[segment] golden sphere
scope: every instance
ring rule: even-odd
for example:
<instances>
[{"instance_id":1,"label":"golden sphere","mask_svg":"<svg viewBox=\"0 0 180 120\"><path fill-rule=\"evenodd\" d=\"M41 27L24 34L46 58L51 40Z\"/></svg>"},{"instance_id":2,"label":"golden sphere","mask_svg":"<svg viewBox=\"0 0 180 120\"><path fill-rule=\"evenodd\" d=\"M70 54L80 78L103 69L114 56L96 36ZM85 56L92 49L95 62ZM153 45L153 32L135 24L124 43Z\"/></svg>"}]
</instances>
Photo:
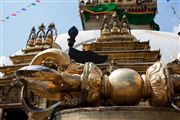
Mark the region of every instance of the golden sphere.
<instances>
[{"instance_id":1,"label":"golden sphere","mask_svg":"<svg viewBox=\"0 0 180 120\"><path fill-rule=\"evenodd\" d=\"M140 75L135 71L131 69L125 68L120 68L115 70L110 74L109 79L109 87L108 85L110 101L112 105L134 105L138 104L141 98L142 90L142 81Z\"/></svg>"}]
</instances>

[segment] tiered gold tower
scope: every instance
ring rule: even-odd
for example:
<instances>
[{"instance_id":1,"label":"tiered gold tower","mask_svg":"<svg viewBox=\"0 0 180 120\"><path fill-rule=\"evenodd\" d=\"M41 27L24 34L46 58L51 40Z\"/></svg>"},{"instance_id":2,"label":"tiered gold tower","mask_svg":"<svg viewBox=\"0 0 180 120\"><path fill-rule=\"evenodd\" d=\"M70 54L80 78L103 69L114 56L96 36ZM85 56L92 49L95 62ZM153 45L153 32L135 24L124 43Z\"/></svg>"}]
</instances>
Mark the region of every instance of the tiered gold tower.
<instances>
[{"instance_id":1,"label":"tiered gold tower","mask_svg":"<svg viewBox=\"0 0 180 120\"><path fill-rule=\"evenodd\" d=\"M16 79L14 75L14 72L19 69L25 66L29 65L29 64L34 57L35 56L40 52L47 49L52 48L60 48L60 46L55 43L55 40L57 36L57 32L54 23L53 23L49 25L47 30L45 33L45 27L43 24L39 26L39 29L36 33L35 27L33 27L30 33L29 37L27 41L26 47L21 50L18 54L10 56L10 58L13 64L11 65L4 66L0 67L0 72L2 72L4 74L2 78L0 78L0 113L3 113L2 115L0 114L0 120L1 118L1 117L5 119L9 119L8 117L15 115L20 117L16 119L24 119L26 118L22 118L26 116L24 112L20 109L22 109L22 106L20 102L20 97L21 85L17 85L17 84L12 82ZM16 84L15 86L12 84Z\"/></svg>"},{"instance_id":2,"label":"tiered gold tower","mask_svg":"<svg viewBox=\"0 0 180 120\"><path fill-rule=\"evenodd\" d=\"M147 68L155 62L160 60L161 55L160 54L160 50L150 50L150 48L149 41L140 42L131 34L131 30L128 23L126 16L124 16L122 21L121 22L117 19L116 12L113 16L111 23L107 21L107 17L104 18L104 20L101 31L101 34L97 41L92 43L87 43L83 45L83 51L92 50L100 55L108 55L108 59L106 63L101 64L97 65L106 72L106 69L112 70L116 68L130 68L135 70L142 74L143 72L144 74L147 69Z\"/></svg>"}]
</instances>

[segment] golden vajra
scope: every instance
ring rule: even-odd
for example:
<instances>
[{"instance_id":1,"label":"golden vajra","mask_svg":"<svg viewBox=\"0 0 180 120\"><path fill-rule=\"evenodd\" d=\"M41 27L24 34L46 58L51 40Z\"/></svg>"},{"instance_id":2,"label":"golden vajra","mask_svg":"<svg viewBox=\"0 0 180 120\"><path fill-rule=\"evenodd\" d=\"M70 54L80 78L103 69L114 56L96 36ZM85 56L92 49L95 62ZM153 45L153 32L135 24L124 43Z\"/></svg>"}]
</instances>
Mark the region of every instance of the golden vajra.
<instances>
[{"instance_id":1,"label":"golden vajra","mask_svg":"<svg viewBox=\"0 0 180 120\"><path fill-rule=\"evenodd\" d=\"M36 118L39 120L46 118L50 115L55 108L60 107L67 108L87 106L114 105L137 105L141 101L148 101L150 106L159 106L163 107L167 106L171 103L172 106L180 111L178 104L177 103L180 93L180 78L179 74L170 74L167 65L160 62L158 62L149 67L145 75L140 76L137 72L131 69L127 68L119 68L114 70L108 75L103 75L101 69L94 64L90 62L83 64L71 63L68 55L59 49L49 49L40 53L34 58L29 66L24 67L20 69L15 72L16 77L23 83L23 87L21 97L22 103L28 113L29 117ZM58 101L56 104L46 109L41 109L33 107L32 108L27 95L27 90L31 91L36 95L46 98L47 100ZM44 115L40 115L41 112Z\"/></svg>"}]
</instances>

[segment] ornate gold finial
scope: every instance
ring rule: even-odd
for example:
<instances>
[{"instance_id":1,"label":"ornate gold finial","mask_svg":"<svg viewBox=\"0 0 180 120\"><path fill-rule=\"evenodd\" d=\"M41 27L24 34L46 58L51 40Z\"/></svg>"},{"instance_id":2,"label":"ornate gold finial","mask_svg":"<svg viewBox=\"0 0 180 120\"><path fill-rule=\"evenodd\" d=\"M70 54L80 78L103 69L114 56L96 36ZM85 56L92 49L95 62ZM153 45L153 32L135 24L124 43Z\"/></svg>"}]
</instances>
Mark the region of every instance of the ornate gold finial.
<instances>
[{"instance_id":1,"label":"ornate gold finial","mask_svg":"<svg viewBox=\"0 0 180 120\"><path fill-rule=\"evenodd\" d=\"M127 15L124 15L121 22L121 29L120 30L121 34L131 34L131 30L129 25L128 20L126 16Z\"/></svg>"},{"instance_id":2,"label":"ornate gold finial","mask_svg":"<svg viewBox=\"0 0 180 120\"><path fill-rule=\"evenodd\" d=\"M54 23L51 23L52 27L52 28L54 31L54 37L55 35L54 40L55 42L56 39L58 34L57 31L56 27Z\"/></svg>"},{"instance_id":3,"label":"ornate gold finial","mask_svg":"<svg viewBox=\"0 0 180 120\"><path fill-rule=\"evenodd\" d=\"M52 34L48 34L44 42L45 45L51 46L53 42L53 38Z\"/></svg>"},{"instance_id":4,"label":"ornate gold finial","mask_svg":"<svg viewBox=\"0 0 180 120\"><path fill-rule=\"evenodd\" d=\"M53 23L51 23L51 29L53 29L54 28L55 30L55 24Z\"/></svg>"},{"instance_id":5,"label":"ornate gold finial","mask_svg":"<svg viewBox=\"0 0 180 120\"><path fill-rule=\"evenodd\" d=\"M53 30L52 30L55 26L55 25L50 23L48 27L48 29L46 33L45 38L44 44L50 46L52 45L53 41Z\"/></svg>"},{"instance_id":6,"label":"ornate gold finial","mask_svg":"<svg viewBox=\"0 0 180 120\"><path fill-rule=\"evenodd\" d=\"M48 27L48 29L45 36L45 39L49 38L48 37L52 39L53 40L49 40L51 41L47 44L51 43L49 44L51 44L56 40L58 33L57 35L57 31L54 23L50 23ZM45 42L46 42L46 41L45 40Z\"/></svg>"},{"instance_id":7,"label":"ornate gold finial","mask_svg":"<svg viewBox=\"0 0 180 120\"><path fill-rule=\"evenodd\" d=\"M104 36L108 36L109 34L109 26L107 20L107 16L104 16L104 21L102 25L101 31L101 35Z\"/></svg>"},{"instance_id":8,"label":"ornate gold finial","mask_svg":"<svg viewBox=\"0 0 180 120\"><path fill-rule=\"evenodd\" d=\"M38 37L40 33L44 38L45 36L45 30L44 32L45 28L45 27L43 23L38 27L39 31L38 30L37 35Z\"/></svg>"},{"instance_id":9,"label":"ornate gold finial","mask_svg":"<svg viewBox=\"0 0 180 120\"><path fill-rule=\"evenodd\" d=\"M44 23L42 23L39 27L38 29L40 30L44 30L45 28Z\"/></svg>"},{"instance_id":10,"label":"ornate gold finial","mask_svg":"<svg viewBox=\"0 0 180 120\"><path fill-rule=\"evenodd\" d=\"M36 36L32 35L27 44L27 47L33 47L34 45L35 37Z\"/></svg>"},{"instance_id":11,"label":"ornate gold finial","mask_svg":"<svg viewBox=\"0 0 180 120\"><path fill-rule=\"evenodd\" d=\"M113 26L111 30L111 33L113 34L117 34L121 31L120 30L118 27L118 23L115 21L113 21Z\"/></svg>"},{"instance_id":12,"label":"ornate gold finial","mask_svg":"<svg viewBox=\"0 0 180 120\"><path fill-rule=\"evenodd\" d=\"M120 33L119 24L118 26L119 21L118 23L118 17L116 12L114 12L112 16L112 25L111 34L119 34Z\"/></svg>"},{"instance_id":13,"label":"ornate gold finial","mask_svg":"<svg viewBox=\"0 0 180 120\"><path fill-rule=\"evenodd\" d=\"M35 33L36 31L34 26L33 25L31 32L31 33Z\"/></svg>"},{"instance_id":14,"label":"ornate gold finial","mask_svg":"<svg viewBox=\"0 0 180 120\"><path fill-rule=\"evenodd\" d=\"M36 43L35 41L35 45L39 46L42 45L42 42L45 38L45 30L44 32L45 27L43 23L38 27L39 31L38 30L37 35L38 37Z\"/></svg>"},{"instance_id":15,"label":"ornate gold finial","mask_svg":"<svg viewBox=\"0 0 180 120\"><path fill-rule=\"evenodd\" d=\"M43 37L41 32L38 37L36 43L35 41L35 45L39 46L42 45L42 41Z\"/></svg>"},{"instance_id":16,"label":"ornate gold finial","mask_svg":"<svg viewBox=\"0 0 180 120\"><path fill-rule=\"evenodd\" d=\"M34 45L35 40L36 36L36 31L34 25L31 30L31 32L28 39L27 43L27 47L33 47Z\"/></svg>"}]
</instances>

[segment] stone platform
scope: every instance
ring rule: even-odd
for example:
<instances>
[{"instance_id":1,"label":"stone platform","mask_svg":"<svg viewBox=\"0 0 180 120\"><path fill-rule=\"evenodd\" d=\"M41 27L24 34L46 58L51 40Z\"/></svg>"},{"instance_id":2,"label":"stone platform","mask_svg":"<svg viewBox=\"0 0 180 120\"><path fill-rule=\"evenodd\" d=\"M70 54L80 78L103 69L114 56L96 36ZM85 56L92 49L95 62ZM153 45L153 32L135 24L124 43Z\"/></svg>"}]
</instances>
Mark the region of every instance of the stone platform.
<instances>
[{"instance_id":1,"label":"stone platform","mask_svg":"<svg viewBox=\"0 0 180 120\"><path fill-rule=\"evenodd\" d=\"M64 110L55 114L55 120L180 120L180 112L179 112L172 108L161 108L136 106L115 106L111 107L96 107L80 108L76 108L72 109Z\"/></svg>"}]
</instances>

